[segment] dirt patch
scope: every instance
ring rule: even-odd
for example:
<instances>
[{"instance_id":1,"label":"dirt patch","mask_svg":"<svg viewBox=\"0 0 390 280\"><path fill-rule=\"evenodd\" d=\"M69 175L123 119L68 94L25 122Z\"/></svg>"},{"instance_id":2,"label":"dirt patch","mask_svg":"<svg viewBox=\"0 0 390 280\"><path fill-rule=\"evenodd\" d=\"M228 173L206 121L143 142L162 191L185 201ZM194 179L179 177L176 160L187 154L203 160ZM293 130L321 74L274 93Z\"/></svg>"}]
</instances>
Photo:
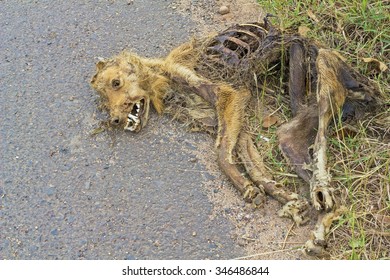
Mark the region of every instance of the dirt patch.
<instances>
[{"instance_id":1,"label":"dirt patch","mask_svg":"<svg viewBox=\"0 0 390 280\"><path fill-rule=\"evenodd\" d=\"M215 207L209 219L215 219L217 215L221 215L230 220L234 227L230 235L246 252L245 259L296 259L307 258L300 249L308 239L310 231L314 228L315 222L314 218L307 226L297 227L291 220L279 217L276 213L282 206L272 198L268 198L265 207L256 210L249 204L244 202L241 196L235 189L229 180L221 171L217 163L213 142L210 139L210 143L194 143L197 147L198 151L193 151L201 164L206 167L205 174L210 174L208 180L204 185L205 191ZM196 36L218 31L237 23L262 21L265 14L255 0L227 0L223 1L197 0L180 0L172 4L172 8L192 18L197 23ZM229 12L222 15L219 10L223 6L227 7Z\"/></svg>"},{"instance_id":2,"label":"dirt patch","mask_svg":"<svg viewBox=\"0 0 390 280\"><path fill-rule=\"evenodd\" d=\"M265 14L261 8L256 2L255 0L178 0L172 4L172 8L177 10L181 13L188 15L198 24L197 31L202 34L221 30L232 25L233 24L243 22L252 22L261 21ZM227 9L228 13L221 12L220 10L224 5Z\"/></svg>"}]
</instances>

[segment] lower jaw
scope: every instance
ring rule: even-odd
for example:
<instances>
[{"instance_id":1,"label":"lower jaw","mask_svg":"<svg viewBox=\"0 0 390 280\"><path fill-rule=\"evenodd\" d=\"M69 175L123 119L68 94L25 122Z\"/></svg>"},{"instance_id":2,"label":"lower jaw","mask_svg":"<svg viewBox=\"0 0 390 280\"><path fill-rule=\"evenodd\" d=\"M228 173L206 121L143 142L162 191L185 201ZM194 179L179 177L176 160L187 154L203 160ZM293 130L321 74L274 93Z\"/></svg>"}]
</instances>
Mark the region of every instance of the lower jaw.
<instances>
[{"instance_id":1,"label":"lower jaw","mask_svg":"<svg viewBox=\"0 0 390 280\"><path fill-rule=\"evenodd\" d=\"M140 126L142 124L134 125L129 126L127 123L124 128L124 130L135 132L133 131L137 131L137 130Z\"/></svg>"}]
</instances>

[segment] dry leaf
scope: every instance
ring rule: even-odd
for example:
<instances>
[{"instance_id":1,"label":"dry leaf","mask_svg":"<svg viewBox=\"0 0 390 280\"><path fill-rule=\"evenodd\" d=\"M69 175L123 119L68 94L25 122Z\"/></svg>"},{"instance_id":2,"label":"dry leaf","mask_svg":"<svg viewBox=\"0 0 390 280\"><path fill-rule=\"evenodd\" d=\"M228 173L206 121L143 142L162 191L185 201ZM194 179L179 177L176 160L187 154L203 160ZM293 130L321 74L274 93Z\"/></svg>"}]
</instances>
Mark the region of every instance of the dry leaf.
<instances>
[{"instance_id":1,"label":"dry leaf","mask_svg":"<svg viewBox=\"0 0 390 280\"><path fill-rule=\"evenodd\" d=\"M97 127L99 128L95 128L90 134L92 136L94 136L101 133L105 131L105 128L101 127Z\"/></svg>"},{"instance_id":2,"label":"dry leaf","mask_svg":"<svg viewBox=\"0 0 390 280\"><path fill-rule=\"evenodd\" d=\"M316 15L310 10L308 10L307 13L310 18L317 23L319 22L319 21Z\"/></svg>"},{"instance_id":3,"label":"dry leaf","mask_svg":"<svg viewBox=\"0 0 390 280\"><path fill-rule=\"evenodd\" d=\"M388 68L386 64L374 58L363 58L363 60L364 62L372 64L376 69L377 70L383 72L385 72Z\"/></svg>"},{"instance_id":4,"label":"dry leaf","mask_svg":"<svg viewBox=\"0 0 390 280\"><path fill-rule=\"evenodd\" d=\"M299 26L298 31L299 35L304 36L302 37L307 37L308 32L311 30L311 29L306 26Z\"/></svg>"},{"instance_id":5,"label":"dry leaf","mask_svg":"<svg viewBox=\"0 0 390 280\"><path fill-rule=\"evenodd\" d=\"M276 116L272 115L269 115L263 118L262 126L265 128L268 128L272 126L273 125L274 125L278 122L278 118Z\"/></svg>"}]
</instances>

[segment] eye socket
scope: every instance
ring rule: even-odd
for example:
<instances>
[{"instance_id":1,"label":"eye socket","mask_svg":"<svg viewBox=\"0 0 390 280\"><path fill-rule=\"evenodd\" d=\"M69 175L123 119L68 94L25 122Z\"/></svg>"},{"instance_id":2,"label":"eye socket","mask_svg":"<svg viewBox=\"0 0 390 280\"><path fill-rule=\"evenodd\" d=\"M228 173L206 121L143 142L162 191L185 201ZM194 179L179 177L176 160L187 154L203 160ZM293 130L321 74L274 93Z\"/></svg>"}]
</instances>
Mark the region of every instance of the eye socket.
<instances>
[{"instance_id":1,"label":"eye socket","mask_svg":"<svg viewBox=\"0 0 390 280\"><path fill-rule=\"evenodd\" d=\"M119 79L114 79L111 81L111 85L114 90L119 89L121 87L121 83Z\"/></svg>"}]
</instances>

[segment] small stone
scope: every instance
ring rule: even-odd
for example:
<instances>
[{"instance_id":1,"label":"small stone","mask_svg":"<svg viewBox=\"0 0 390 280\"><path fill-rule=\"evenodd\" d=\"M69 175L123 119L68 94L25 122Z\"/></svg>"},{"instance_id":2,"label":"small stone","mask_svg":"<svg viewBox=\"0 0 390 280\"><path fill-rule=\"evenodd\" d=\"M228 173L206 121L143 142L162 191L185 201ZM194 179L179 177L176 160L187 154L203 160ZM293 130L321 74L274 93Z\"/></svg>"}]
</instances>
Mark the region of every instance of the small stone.
<instances>
[{"instance_id":1,"label":"small stone","mask_svg":"<svg viewBox=\"0 0 390 280\"><path fill-rule=\"evenodd\" d=\"M224 15L230 13L230 10L228 6L224 5L220 7L219 10L219 14Z\"/></svg>"},{"instance_id":2,"label":"small stone","mask_svg":"<svg viewBox=\"0 0 390 280\"><path fill-rule=\"evenodd\" d=\"M198 235L197 234L195 231L192 233L192 237L193 235L194 237Z\"/></svg>"},{"instance_id":3,"label":"small stone","mask_svg":"<svg viewBox=\"0 0 390 280\"><path fill-rule=\"evenodd\" d=\"M45 191L45 193L49 196L51 196L56 193L54 192L56 191L54 187L48 187Z\"/></svg>"},{"instance_id":4,"label":"small stone","mask_svg":"<svg viewBox=\"0 0 390 280\"><path fill-rule=\"evenodd\" d=\"M198 162L197 161L197 158L193 157L194 158L191 158L190 157L189 162L194 163Z\"/></svg>"},{"instance_id":5,"label":"small stone","mask_svg":"<svg viewBox=\"0 0 390 280\"><path fill-rule=\"evenodd\" d=\"M239 238L237 241L238 246L243 247L245 247L247 243L243 238Z\"/></svg>"}]
</instances>

